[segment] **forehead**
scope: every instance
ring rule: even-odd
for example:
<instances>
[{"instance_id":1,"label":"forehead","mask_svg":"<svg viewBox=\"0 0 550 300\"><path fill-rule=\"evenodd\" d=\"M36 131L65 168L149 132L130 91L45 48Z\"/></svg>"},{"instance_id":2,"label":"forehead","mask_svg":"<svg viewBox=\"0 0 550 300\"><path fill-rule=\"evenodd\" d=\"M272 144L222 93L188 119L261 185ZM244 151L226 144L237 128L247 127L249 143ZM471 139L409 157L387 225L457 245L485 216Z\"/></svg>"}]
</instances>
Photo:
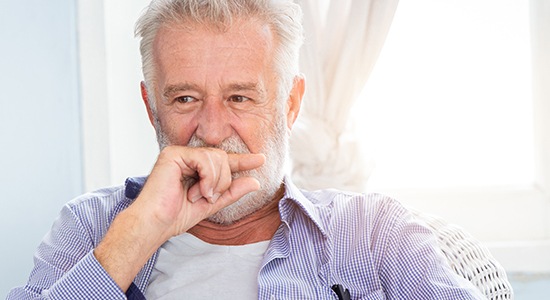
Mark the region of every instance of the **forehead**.
<instances>
[{"instance_id":1,"label":"forehead","mask_svg":"<svg viewBox=\"0 0 550 300\"><path fill-rule=\"evenodd\" d=\"M207 72L209 70L220 72L231 70L235 73L235 71L250 72L272 67L275 42L273 34L269 27L256 20L235 20L232 25L224 29L211 25L188 23L179 24L171 23L160 28L154 41L153 50L154 59L158 75L174 75L170 72L181 72L182 70Z\"/></svg>"}]
</instances>

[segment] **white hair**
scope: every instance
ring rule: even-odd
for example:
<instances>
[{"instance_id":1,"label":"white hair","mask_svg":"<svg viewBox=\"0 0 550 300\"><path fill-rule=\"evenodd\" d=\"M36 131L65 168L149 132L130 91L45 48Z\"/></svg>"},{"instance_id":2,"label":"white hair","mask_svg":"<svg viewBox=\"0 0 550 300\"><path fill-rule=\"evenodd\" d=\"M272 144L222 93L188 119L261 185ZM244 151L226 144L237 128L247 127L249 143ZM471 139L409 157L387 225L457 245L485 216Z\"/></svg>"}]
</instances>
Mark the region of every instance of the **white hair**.
<instances>
[{"instance_id":1,"label":"white hair","mask_svg":"<svg viewBox=\"0 0 550 300\"><path fill-rule=\"evenodd\" d=\"M277 99L286 99L290 92L294 79L299 73L299 49L303 43L302 12L299 6L290 0L153 0L138 20L136 24L135 35L141 38L140 45L142 60L142 70L146 87L148 91L152 111L156 115L156 106L154 96L156 86L155 77L155 69L153 57L153 44L156 34L161 27L170 24L199 24L216 28L223 31L230 27L234 19L247 19L254 18L267 25L272 31L276 39L276 45L274 61L274 67L278 75L279 80L277 94Z\"/></svg>"}]
</instances>

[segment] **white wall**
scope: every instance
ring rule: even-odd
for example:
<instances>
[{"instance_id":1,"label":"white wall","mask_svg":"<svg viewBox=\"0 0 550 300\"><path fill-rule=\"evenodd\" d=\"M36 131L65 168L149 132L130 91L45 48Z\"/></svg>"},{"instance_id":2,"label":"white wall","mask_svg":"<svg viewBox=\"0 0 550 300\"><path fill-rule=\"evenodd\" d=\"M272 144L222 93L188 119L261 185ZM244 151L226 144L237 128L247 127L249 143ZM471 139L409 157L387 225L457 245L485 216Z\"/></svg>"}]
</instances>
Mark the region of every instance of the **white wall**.
<instances>
[{"instance_id":1,"label":"white wall","mask_svg":"<svg viewBox=\"0 0 550 300\"><path fill-rule=\"evenodd\" d=\"M106 39L108 79L109 118L111 139L110 143L111 155L111 178L113 183L119 184L129 176L144 175L148 174L156 159L158 149L153 128L148 119L145 107L140 96L140 83L143 78L141 71L141 64L138 39L133 37L134 25L142 10L151 1L147 0L117 0L117 1L104 1L105 9Z\"/></svg>"},{"instance_id":2,"label":"white wall","mask_svg":"<svg viewBox=\"0 0 550 300\"><path fill-rule=\"evenodd\" d=\"M142 78L138 39L133 37L134 23L149 2L148 0L122 0L120 1L80 1L79 12L79 27L82 38L80 42L81 55L82 99L83 103L85 188L91 190L107 185L120 184L129 176L146 175L150 170L158 153L154 131L149 122L140 94L140 83Z\"/></svg>"},{"instance_id":3,"label":"white wall","mask_svg":"<svg viewBox=\"0 0 550 300\"><path fill-rule=\"evenodd\" d=\"M2 39L0 50L0 190L1 194L0 225L0 298L4 297L12 286L24 284L32 266L32 257L37 245L48 230L64 203L82 192L82 177L78 85L78 66L77 62L75 0L27 1L0 1L0 35Z\"/></svg>"},{"instance_id":4,"label":"white wall","mask_svg":"<svg viewBox=\"0 0 550 300\"><path fill-rule=\"evenodd\" d=\"M550 2L543 0L531 0L531 15L533 59L533 95L535 107L535 124L536 148L535 155L537 163L535 171L538 185L545 189L546 196L550 198Z\"/></svg>"}]
</instances>

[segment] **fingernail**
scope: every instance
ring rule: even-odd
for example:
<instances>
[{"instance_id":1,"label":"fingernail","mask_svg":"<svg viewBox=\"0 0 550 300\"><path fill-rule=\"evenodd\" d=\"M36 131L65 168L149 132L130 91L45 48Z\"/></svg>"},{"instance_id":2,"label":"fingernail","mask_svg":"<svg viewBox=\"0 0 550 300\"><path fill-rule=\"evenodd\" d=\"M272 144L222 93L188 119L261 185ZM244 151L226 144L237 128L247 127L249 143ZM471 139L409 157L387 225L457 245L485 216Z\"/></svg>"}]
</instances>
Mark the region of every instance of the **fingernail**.
<instances>
[{"instance_id":1,"label":"fingernail","mask_svg":"<svg viewBox=\"0 0 550 300\"><path fill-rule=\"evenodd\" d=\"M213 195L212 198L212 203L216 203L219 198L220 198L221 194L217 193Z\"/></svg>"},{"instance_id":2,"label":"fingernail","mask_svg":"<svg viewBox=\"0 0 550 300\"><path fill-rule=\"evenodd\" d=\"M198 200L202 198L203 197L199 194L195 196L190 199L190 202L193 203L197 202Z\"/></svg>"}]
</instances>

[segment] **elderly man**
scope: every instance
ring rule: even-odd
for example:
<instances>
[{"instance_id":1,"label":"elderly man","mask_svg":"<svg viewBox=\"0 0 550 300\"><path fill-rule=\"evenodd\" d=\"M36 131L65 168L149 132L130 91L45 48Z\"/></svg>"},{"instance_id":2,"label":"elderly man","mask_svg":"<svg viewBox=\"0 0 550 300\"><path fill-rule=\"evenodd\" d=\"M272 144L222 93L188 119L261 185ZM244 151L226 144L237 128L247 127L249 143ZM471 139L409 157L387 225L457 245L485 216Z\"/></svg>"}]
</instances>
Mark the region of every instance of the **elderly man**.
<instances>
[{"instance_id":1,"label":"elderly man","mask_svg":"<svg viewBox=\"0 0 550 300\"><path fill-rule=\"evenodd\" d=\"M300 7L287 0L155 0L137 23L137 33L140 37L144 79L141 89L150 120L156 130L161 152L148 178L129 178L124 186L105 189L79 197L66 205L51 231L38 248L35 258L35 267L26 286L12 290L8 299L228 299L345 299L482 299L475 288L455 275L445 263L429 230L416 223L408 212L396 202L379 195L362 195L332 190L311 192L298 190L284 173L289 133L299 113L305 82L298 72L298 54L302 37Z\"/></svg>"}]
</instances>

